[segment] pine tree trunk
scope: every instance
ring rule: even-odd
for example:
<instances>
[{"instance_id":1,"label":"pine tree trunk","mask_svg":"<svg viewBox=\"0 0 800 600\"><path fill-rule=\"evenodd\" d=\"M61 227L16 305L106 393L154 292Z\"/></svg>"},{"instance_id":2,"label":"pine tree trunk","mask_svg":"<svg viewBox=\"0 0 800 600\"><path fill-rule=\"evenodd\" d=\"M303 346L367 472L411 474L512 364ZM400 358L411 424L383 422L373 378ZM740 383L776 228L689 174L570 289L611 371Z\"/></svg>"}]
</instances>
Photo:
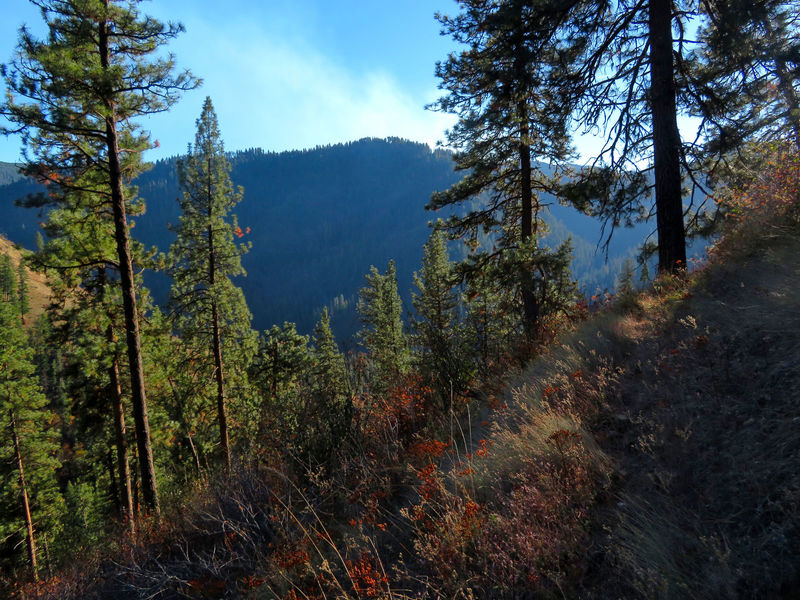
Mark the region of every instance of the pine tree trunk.
<instances>
[{"instance_id":1,"label":"pine tree trunk","mask_svg":"<svg viewBox=\"0 0 800 600\"><path fill-rule=\"evenodd\" d=\"M654 150L655 189L659 258L659 272L673 272L686 267L686 250L681 187L681 142L677 124L676 91L674 76L672 37L672 0L649 0L649 28L651 83L651 94Z\"/></svg>"},{"instance_id":2,"label":"pine tree trunk","mask_svg":"<svg viewBox=\"0 0 800 600\"><path fill-rule=\"evenodd\" d=\"M226 410L224 390L224 377L218 309L216 298L212 298L212 341L215 366L215 376L217 387L217 400L218 420L220 432L220 442L223 454L223 459L226 471L230 471L230 453ZM208 244L209 284L213 291L216 281L216 260L213 232L213 227L208 225ZM212 193L213 193L211 177L211 162L209 158L207 167L208 173L207 187L208 201L208 216L211 217ZM216 293L212 291L212 296Z\"/></svg>"},{"instance_id":3,"label":"pine tree trunk","mask_svg":"<svg viewBox=\"0 0 800 600\"><path fill-rule=\"evenodd\" d=\"M119 373L118 359L116 354L109 369L110 387L110 392L114 421L114 426L117 451L117 467L122 499L121 503L123 518L127 520L127 524L131 534L135 534L135 527L130 467L129 462L126 427L124 415L124 410ZM115 342L112 326L109 324L107 328L107 338L111 345Z\"/></svg>"},{"instance_id":4,"label":"pine tree trunk","mask_svg":"<svg viewBox=\"0 0 800 600\"><path fill-rule=\"evenodd\" d=\"M212 302L212 309L213 337L213 349L215 364L215 375L217 386L217 404L220 433L220 441L223 453L223 458L226 470L230 470L230 453L227 420L224 391L224 379L219 322L216 302Z\"/></svg>"},{"instance_id":5,"label":"pine tree trunk","mask_svg":"<svg viewBox=\"0 0 800 600\"><path fill-rule=\"evenodd\" d=\"M106 107L109 113L106 117L106 141L108 153L109 175L122 294L131 382L131 396L139 453L139 465L141 473L142 489L145 504L156 516L160 512L151 444L144 377L134 278L120 162L114 100L108 97ZM108 25L105 21L100 23L99 44L101 64L105 70L109 67L109 52ZM104 0L107 7L109 0Z\"/></svg>"},{"instance_id":6,"label":"pine tree trunk","mask_svg":"<svg viewBox=\"0 0 800 600\"><path fill-rule=\"evenodd\" d=\"M790 79L787 67L786 62L782 60L776 60L775 64L779 82L779 88L783 97L787 110L787 119L792 129L796 146L800 150L800 102Z\"/></svg>"},{"instance_id":7,"label":"pine tree trunk","mask_svg":"<svg viewBox=\"0 0 800 600\"><path fill-rule=\"evenodd\" d=\"M22 505L26 528L26 542L32 577L34 581L38 581L38 575L36 549L34 535L34 530L30 508L27 486L24 474L23 462L21 454L19 440L13 411L9 410L12 436L15 454L15 458L18 474L18 479L22 501Z\"/></svg>"},{"instance_id":8,"label":"pine tree trunk","mask_svg":"<svg viewBox=\"0 0 800 600\"><path fill-rule=\"evenodd\" d=\"M117 476L115 472L114 465L113 451L109 443L109 448L106 454L108 472L110 483L110 495L116 508L121 517L125 514L122 505L119 494L117 482Z\"/></svg>"},{"instance_id":9,"label":"pine tree trunk","mask_svg":"<svg viewBox=\"0 0 800 600\"><path fill-rule=\"evenodd\" d=\"M518 106L518 116L521 128L520 132L519 155L521 178L521 203L522 207L521 224L521 242L524 243L531 239L534 233L533 195L531 185L532 170L530 153L528 116L526 104L521 101ZM529 343L534 340L538 326L539 314L539 308L533 284L532 275L527 267L522 272L522 284L521 288L524 314L524 329Z\"/></svg>"}]
</instances>

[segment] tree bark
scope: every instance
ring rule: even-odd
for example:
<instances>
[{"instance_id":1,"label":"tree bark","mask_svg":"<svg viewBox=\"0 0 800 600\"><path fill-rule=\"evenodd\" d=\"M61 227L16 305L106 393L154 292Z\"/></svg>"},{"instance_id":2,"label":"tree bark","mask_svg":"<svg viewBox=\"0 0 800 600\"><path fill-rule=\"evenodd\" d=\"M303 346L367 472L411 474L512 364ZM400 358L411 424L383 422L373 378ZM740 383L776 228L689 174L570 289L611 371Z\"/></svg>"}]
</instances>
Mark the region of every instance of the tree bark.
<instances>
[{"instance_id":1,"label":"tree bark","mask_svg":"<svg viewBox=\"0 0 800 600\"><path fill-rule=\"evenodd\" d=\"M12 410L9 410L12 437L15 454L15 458L18 474L18 479L22 501L22 505L26 528L26 542L32 577L34 581L38 581L37 559L33 523L30 508L27 486L24 474L23 462L21 454L19 441L14 414Z\"/></svg>"},{"instance_id":2,"label":"tree bark","mask_svg":"<svg viewBox=\"0 0 800 600\"><path fill-rule=\"evenodd\" d=\"M229 471L231 462L224 388L224 377L218 309L214 288L216 281L216 273L215 250L213 233L213 227L209 223L208 230L208 253L209 283L212 290L212 342L215 367L215 376L217 387L217 400L218 420L220 432L220 442L223 454L223 459L226 471ZM207 165L208 218L212 216L212 197L213 190L211 178L211 161L209 157Z\"/></svg>"},{"instance_id":3,"label":"tree bark","mask_svg":"<svg viewBox=\"0 0 800 600\"><path fill-rule=\"evenodd\" d=\"M193 459L193 463L195 468L196 475L200 475L201 469L200 460L191 434L187 432L186 437Z\"/></svg>"},{"instance_id":4,"label":"tree bark","mask_svg":"<svg viewBox=\"0 0 800 600\"><path fill-rule=\"evenodd\" d=\"M686 268L686 249L681 186L681 142L677 122L676 88L674 78L672 23L672 0L649 0L649 31L651 82L650 96L652 112L654 153L655 189L659 259L659 272L674 272Z\"/></svg>"},{"instance_id":5,"label":"tree bark","mask_svg":"<svg viewBox=\"0 0 800 600\"><path fill-rule=\"evenodd\" d=\"M525 243L535 235L535 218L533 208L533 196L531 184L532 171L530 151L528 115L526 104L522 100L518 106L518 117L520 121L520 134L519 153L521 184L521 242ZM524 329L529 342L533 341L537 333L539 316L539 306L533 284L532 274L527 264L522 273L522 284L521 288L524 314Z\"/></svg>"},{"instance_id":6,"label":"tree bark","mask_svg":"<svg viewBox=\"0 0 800 600\"><path fill-rule=\"evenodd\" d=\"M109 388L113 412L115 436L117 451L117 467L121 493L121 505L123 517L127 522L128 528L131 534L135 534L135 526L130 468L128 454L127 436L121 387L119 376L119 358L115 355L109 370L110 383ZM108 342L113 345L115 341L112 327L109 323L106 334Z\"/></svg>"},{"instance_id":7,"label":"tree bark","mask_svg":"<svg viewBox=\"0 0 800 600\"><path fill-rule=\"evenodd\" d=\"M226 470L229 470L231 461L229 443L227 419L224 391L224 378L218 313L217 309L216 300L212 304L213 344L213 349L215 364L215 375L217 386L217 404L220 435L220 441L223 453L223 458Z\"/></svg>"},{"instance_id":8,"label":"tree bark","mask_svg":"<svg viewBox=\"0 0 800 600\"><path fill-rule=\"evenodd\" d=\"M107 114L105 118L110 187L122 294L131 383L131 396L138 447L139 463L144 501L149 510L158 515L160 511L150 437L144 377L134 277L127 220L118 142L116 109L114 101L109 91L105 96ZM99 47L101 64L104 69L109 69L109 37L108 25L105 20L99 24ZM104 0L107 7L110 0Z\"/></svg>"}]
</instances>

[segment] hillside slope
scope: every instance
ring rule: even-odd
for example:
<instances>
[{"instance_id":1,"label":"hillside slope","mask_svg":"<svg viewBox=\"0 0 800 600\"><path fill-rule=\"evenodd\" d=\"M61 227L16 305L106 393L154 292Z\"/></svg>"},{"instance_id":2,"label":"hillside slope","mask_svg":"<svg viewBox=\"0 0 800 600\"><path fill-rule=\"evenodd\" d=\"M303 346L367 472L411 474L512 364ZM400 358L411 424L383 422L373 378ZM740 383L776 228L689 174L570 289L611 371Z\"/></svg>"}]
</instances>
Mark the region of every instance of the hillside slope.
<instances>
[{"instance_id":1,"label":"hillside slope","mask_svg":"<svg viewBox=\"0 0 800 600\"><path fill-rule=\"evenodd\" d=\"M800 362L800 242L793 231L745 241L742 248L703 271L685 292L676 287L673 298L658 302L645 298L640 311L625 316L615 325L616 345L625 350L604 417L592 427L601 446L615 464L618 480L598 519L597 546L604 549L593 569L592 598L766 598L795 597L800 585L800 407Z\"/></svg>"},{"instance_id":2,"label":"hillside slope","mask_svg":"<svg viewBox=\"0 0 800 600\"><path fill-rule=\"evenodd\" d=\"M43 313L50 301L50 288L48 287L46 275L27 269L28 278L30 309L29 318L26 317L28 324L34 322L37 317ZM23 255L23 250L18 249L13 243L1 236L0 237L0 254L5 254L11 257L12 262L15 268L16 268Z\"/></svg>"}]
</instances>

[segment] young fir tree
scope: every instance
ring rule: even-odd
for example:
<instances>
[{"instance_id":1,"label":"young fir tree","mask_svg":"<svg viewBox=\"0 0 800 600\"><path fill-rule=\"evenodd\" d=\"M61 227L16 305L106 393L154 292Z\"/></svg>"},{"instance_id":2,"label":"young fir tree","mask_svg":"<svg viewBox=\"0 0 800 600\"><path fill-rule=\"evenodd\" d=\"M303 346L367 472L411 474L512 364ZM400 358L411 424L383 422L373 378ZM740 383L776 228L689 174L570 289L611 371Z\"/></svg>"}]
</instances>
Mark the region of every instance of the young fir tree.
<instances>
[{"instance_id":1,"label":"young fir tree","mask_svg":"<svg viewBox=\"0 0 800 600\"><path fill-rule=\"evenodd\" d=\"M210 377L207 360L197 361L194 349L189 347L175 335L174 318L155 309L148 319L144 332L148 343L146 361L149 385L163 412L154 414L154 445L163 447L164 451L161 457L165 473L169 473L172 483L177 484L192 482L210 468L210 461L219 445L219 431L215 411L209 405L210 392L213 382Z\"/></svg>"},{"instance_id":2,"label":"young fir tree","mask_svg":"<svg viewBox=\"0 0 800 600\"><path fill-rule=\"evenodd\" d=\"M305 443L308 463L329 464L336 449L340 448L348 433L353 413L353 406L344 359L338 348L330 326L330 318L326 307L313 331L308 374L308 399L303 422Z\"/></svg>"},{"instance_id":3,"label":"young fir tree","mask_svg":"<svg viewBox=\"0 0 800 600\"><path fill-rule=\"evenodd\" d=\"M183 196L179 201L183 212L176 230L177 238L169 252L169 271L174 280L170 300L181 336L187 345L194 349L198 362L204 364L214 382L220 444L225 468L231 467L227 404L234 386L229 385L245 378L249 364L255 352L256 336L250 325L252 318L241 289L232 282L233 277L245 274L241 264L241 258L248 246L235 243L234 236L244 236L230 210L242 200L242 188L234 188L230 178L230 165L225 155L216 117L210 98L206 98L198 123L194 147L190 146L188 156L178 162L178 174Z\"/></svg>"},{"instance_id":4,"label":"young fir tree","mask_svg":"<svg viewBox=\"0 0 800 600\"><path fill-rule=\"evenodd\" d=\"M389 261L386 273L382 274L373 266L365 277L367 285L359 291L359 297L357 309L364 326L359 335L370 356L373 366L372 385L379 390L384 389L400 375L407 372L410 360L406 337L403 330L402 313L402 302L397 289L396 271L394 261Z\"/></svg>"},{"instance_id":5,"label":"young fir tree","mask_svg":"<svg viewBox=\"0 0 800 600\"><path fill-rule=\"evenodd\" d=\"M625 261L617 279L616 290L616 294L619 296L631 296L636 290L634 280L635 271L632 259L628 258Z\"/></svg>"},{"instance_id":6,"label":"young fir tree","mask_svg":"<svg viewBox=\"0 0 800 600\"><path fill-rule=\"evenodd\" d=\"M448 255L446 236L440 228L436 227L424 246L421 270L413 275L417 292L412 293L412 301L416 314L411 323L414 344L418 349L417 362L420 370L438 392L441 400L445 406L452 394L460 394L465 388L470 376L463 350L463 330L459 321L460 299L456 287L456 276Z\"/></svg>"},{"instance_id":7,"label":"young fir tree","mask_svg":"<svg viewBox=\"0 0 800 600\"><path fill-rule=\"evenodd\" d=\"M14 303L0 301L0 429L3 433L0 442L2 499L0 506L0 537L4 543L24 541L32 579L37 579L39 559L36 540L40 534L57 535L57 526L61 516L61 500L54 472L60 465L56 457L59 447L55 418L47 408L47 403L35 374L32 350L28 344Z\"/></svg>"},{"instance_id":8,"label":"young fir tree","mask_svg":"<svg viewBox=\"0 0 800 600\"><path fill-rule=\"evenodd\" d=\"M13 263L10 257L6 254L0 254L0 302L11 303L16 302L17 290L17 278L13 267Z\"/></svg>"},{"instance_id":9,"label":"young fir tree","mask_svg":"<svg viewBox=\"0 0 800 600\"><path fill-rule=\"evenodd\" d=\"M37 0L48 30L46 41L36 40L27 28L21 30L17 56L3 70L9 95L1 110L13 125L3 130L23 133L25 174L54 189L79 191L95 198L94 211L109 210L113 221L116 261L121 289L133 408L145 506L157 513L159 508L150 437L132 253L127 210L131 192L127 185L142 169L141 154L151 146L147 135L134 124L139 117L167 110L178 98L181 91L195 87L199 83L187 72L175 75L173 57L154 57L159 49L182 30L181 25L165 24L139 13L137 1L103 0ZM69 194L60 194L62 202L69 200Z\"/></svg>"},{"instance_id":10,"label":"young fir tree","mask_svg":"<svg viewBox=\"0 0 800 600\"><path fill-rule=\"evenodd\" d=\"M259 413L252 421L258 424L258 431L251 438L265 441L273 447L284 447L297 434L298 420L300 415L303 383L310 380L309 372L312 362L309 346L309 336L299 334L294 323L285 322L282 326L275 325L269 330L263 332L259 338L258 352L250 368L250 381L259 390L261 398Z\"/></svg>"},{"instance_id":11,"label":"young fir tree","mask_svg":"<svg viewBox=\"0 0 800 600\"><path fill-rule=\"evenodd\" d=\"M27 271L21 259L17 268L17 303L20 319L23 325L26 323L25 316L30 310L30 301L28 279Z\"/></svg>"},{"instance_id":12,"label":"young fir tree","mask_svg":"<svg viewBox=\"0 0 800 600\"><path fill-rule=\"evenodd\" d=\"M450 36L464 48L436 65L436 73L448 94L433 105L435 109L457 115L460 121L447 133L448 145L456 150L456 169L467 174L447 191L434 193L428 208L435 210L451 206L464 206L467 212L449 218L445 223L452 238L466 238L474 252L465 264L468 273L490 272L490 264L513 255L520 259L515 286L520 291L523 302L522 323L529 339L534 336L539 325L540 311L535 292L536 255L540 254L538 239L542 226L539 193L551 190L560 175L556 172L545 174L536 161L558 162L570 157L567 115L558 86L544 86L556 76L562 60L559 47L549 43L564 11L564 2L549 0L533 3L522 0L459 0L461 13L454 17L436 15L443 27L442 34ZM493 247L478 249L480 232L491 235Z\"/></svg>"},{"instance_id":13,"label":"young fir tree","mask_svg":"<svg viewBox=\"0 0 800 600\"><path fill-rule=\"evenodd\" d=\"M309 366L310 360L308 347L309 337L299 334L294 323L285 322L281 327L275 325L260 336L258 352L251 366L251 381L257 384L265 395L273 400L277 400L292 390L295 386L298 380Z\"/></svg>"}]
</instances>

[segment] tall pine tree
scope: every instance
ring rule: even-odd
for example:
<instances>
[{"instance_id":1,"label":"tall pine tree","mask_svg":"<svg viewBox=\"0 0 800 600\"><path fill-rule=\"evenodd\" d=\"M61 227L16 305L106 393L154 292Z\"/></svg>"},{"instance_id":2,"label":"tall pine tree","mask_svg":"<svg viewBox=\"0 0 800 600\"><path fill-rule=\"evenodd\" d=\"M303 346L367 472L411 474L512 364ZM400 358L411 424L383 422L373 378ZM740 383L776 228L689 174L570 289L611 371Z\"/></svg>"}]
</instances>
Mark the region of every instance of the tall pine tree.
<instances>
[{"instance_id":1,"label":"tall pine tree","mask_svg":"<svg viewBox=\"0 0 800 600\"><path fill-rule=\"evenodd\" d=\"M57 487L55 471L60 465L56 457L59 447L55 416L47 409L47 401L41 390L33 362L33 354L21 325L15 303L0 300L0 430L2 430L0 482L0 537L4 543L24 541L31 577L37 580L39 558L37 550L37 535L57 528L62 500Z\"/></svg>"},{"instance_id":2,"label":"tall pine tree","mask_svg":"<svg viewBox=\"0 0 800 600\"><path fill-rule=\"evenodd\" d=\"M697 4L688 0L622 0L612 3L602 0L573 0L563 3L564 11L550 43L562 48L563 66L555 79L534 88L534 94L553 85L559 87L573 126L579 131L598 133L605 138L604 145L588 167L581 169L561 191L579 206L604 219L610 229L655 215L658 238L659 270L672 272L686 267L686 253L682 177L693 175L677 124L679 113L688 111L685 66L689 49L685 33L690 19L697 17ZM537 8L538 18L548 18L549 10Z\"/></svg>"},{"instance_id":3,"label":"tall pine tree","mask_svg":"<svg viewBox=\"0 0 800 600\"><path fill-rule=\"evenodd\" d=\"M169 271L174 280L170 300L182 338L195 352L197 360L208 367L208 372L214 382L220 442L225 467L229 469L231 460L227 405L232 387L229 383L246 378L247 369L256 351L256 336L250 326L252 318L241 289L233 283L232 278L245 274L241 264L241 258L248 246L234 242L234 237L245 235L230 212L243 196L242 188L234 188L230 178L230 165L225 154L216 116L210 98L206 98L197 126L195 145L190 147L187 157L178 162L179 181L184 196L179 200L182 211L179 225L175 229L177 237L169 252Z\"/></svg>"},{"instance_id":4,"label":"tall pine tree","mask_svg":"<svg viewBox=\"0 0 800 600\"><path fill-rule=\"evenodd\" d=\"M127 211L131 190L125 186L142 170L141 153L151 146L147 134L135 125L136 118L166 110L177 100L181 91L195 87L198 82L187 72L175 74L172 56L153 57L159 49L182 30L181 25L165 24L139 13L136 1L102 0L37 0L48 30L46 42L35 39L28 29L21 29L17 56L3 71L10 95L0 110L15 126L3 130L23 133L25 173L41 183L62 190L80 191L94 197L96 210L109 210L113 221L116 258L122 296L128 359L130 364L131 392L145 504L157 514L159 507L150 436L132 252Z\"/></svg>"},{"instance_id":5,"label":"tall pine tree","mask_svg":"<svg viewBox=\"0 0 800 600\"><path fill-rule=\"evenodd\" d=\"M800 11L800 3L796 0L764 0L757 2L746 0L706 0L700 4L705 20L698 36L702 43L694 54L692 63L694 83L699 89L693 96L697 115L704 120L704 129L709 140L712 159L735 150L746 142L789 138L800 149L800 96L797 91L800 74L800 40L797 35L797 16Z\"/></svg>"},{"instance_id":6,"label":"tall pine tree","mask_svg":"<svg viewBox=\"0 0 800 600\"><path fill-rule=\"evenodd\" d=\"M452 238L467 238L474 253L465 265L468 273L490 272L489 264L512 255L519 259L516 286L522 300L524 329L529 339L535 335L541 311L535 292L536 263L542 226L539 194L552 189L559 173L545 173L537 161L561 162L570 156L566 105L561 97L561 88L551 84L563 61L561 47L551 42L566 9L564 1L546 0L533 3L522 0L459 0L461 13L454 17L436 15L443 26L442 35L449 35L465 48L437 64L436 73L447 93L432 108L457 115L460 121L448 132L448 145L456 149L456 169L466 173L463 179L444 192L435 193L428 208L435 210L456 205L464 206L467 210L446 220ZM492 248L479 248L480 233L489 234Z\"/></svg>"}]
</instances>

